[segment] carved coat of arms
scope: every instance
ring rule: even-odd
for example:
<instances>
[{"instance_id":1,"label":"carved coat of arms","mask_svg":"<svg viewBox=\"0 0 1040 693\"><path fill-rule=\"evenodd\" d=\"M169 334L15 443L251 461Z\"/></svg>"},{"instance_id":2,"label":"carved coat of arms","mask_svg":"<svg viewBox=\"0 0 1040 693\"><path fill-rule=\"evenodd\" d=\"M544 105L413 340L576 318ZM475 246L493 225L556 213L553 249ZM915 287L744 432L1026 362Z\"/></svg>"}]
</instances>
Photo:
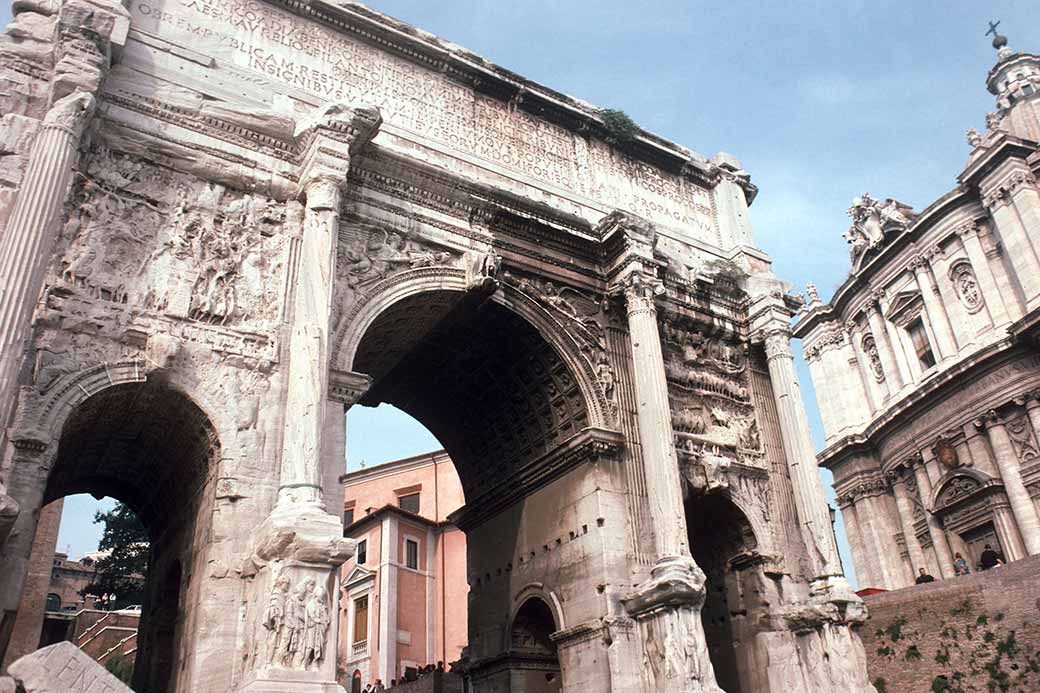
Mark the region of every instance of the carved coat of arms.
<instances>
[{"instance_id":1,"label":"carved coat of arms","mask_svg":"<svg viewBox=\"0 0 1040 693\"><path fill-rule=\"evenodd\" d=\"M939 438L934 449L935 454L938 460L948 469L954 469L960 466L957 450L950 441L944 438Z\"/></svg>"}]
</instances>

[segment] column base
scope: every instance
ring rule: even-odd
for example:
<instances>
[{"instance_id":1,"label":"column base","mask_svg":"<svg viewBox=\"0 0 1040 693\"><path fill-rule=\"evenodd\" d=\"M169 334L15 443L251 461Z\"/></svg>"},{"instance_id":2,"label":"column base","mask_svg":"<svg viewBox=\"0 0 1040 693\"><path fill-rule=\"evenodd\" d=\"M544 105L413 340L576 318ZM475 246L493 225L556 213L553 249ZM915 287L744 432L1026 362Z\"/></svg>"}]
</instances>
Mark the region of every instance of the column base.
<instances>
[{"instance_id":1,"label":"column base","mask_svg":"<svg viewBox=\"0 0 1040 693\"><path fill-rule=\"evenodd\" d=\"M705 596L705 576L692 558L684 556L667 556L659 559L651 571L651 577L621 601L630 615L638 624L642 644L644 667L643 678L648 690L657 693L724 693L718 686L709 655L700 612Z\"/></svg>"},{"instance_id":2,"label":"column base","mask_svg":"<svg viewBox=\"0 0 1040 693\"><path fill-rule=\"evenodd\" d=\"M345 689L334 681L328 681L322 680L318 677L311 678L300 672L272 670L258 672L256 676L247 680L238 690L244 693L344 693Z\"/></svg>"},{"instance_id":3,"label":"column base","mask_svg":"<svg viewBox=\"0 0 1040 693\"><path fill-rule=\"evenodd\" d=\"M633 592L621 600L630 614L635 616L659 608L683 606L693 606L699 609L703 603L705 595L704 589L705 575L691 558L682 556L670 556L659 559L651 570L651 577L642 584Z\"/></svg>"}]
</instances>

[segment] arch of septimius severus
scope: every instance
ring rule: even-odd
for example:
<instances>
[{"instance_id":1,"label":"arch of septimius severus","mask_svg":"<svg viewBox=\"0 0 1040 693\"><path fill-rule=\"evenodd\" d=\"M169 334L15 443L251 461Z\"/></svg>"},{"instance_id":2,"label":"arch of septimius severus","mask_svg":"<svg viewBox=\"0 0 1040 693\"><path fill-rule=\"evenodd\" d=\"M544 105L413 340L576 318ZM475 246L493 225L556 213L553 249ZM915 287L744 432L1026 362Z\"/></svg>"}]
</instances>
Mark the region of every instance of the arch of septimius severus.
<instances>
[{"instance_id":1,"label":"arch of septimius severus","mask_svg":"<svg viewBox=\"0 0 1040 693\"><path fill-rule=\"evenodd\" d=\"M3 455L0 476L0 651L9 650L40 508L70 493L108 495L126 502L145 521L153 542L134 687L150 691L314 691L335 689L337 568L354 549L342 535L335 478L343 470L344 408L388 402L413 415L440 439L458 466L467 501L457 520L468 537L469 647L461 666L476 692L534 690L508 634L515 615L532 598L549 606L565 691L871 691L855 626L866 614L842 576L789 346L792 299L753 240L747 209L757 190L735 159L723 153L709 159L647 133L608 128L597 110L363 7L312 0L16 0L14 20L0 40L0 316Z\"/></svg>"}]
</instances>

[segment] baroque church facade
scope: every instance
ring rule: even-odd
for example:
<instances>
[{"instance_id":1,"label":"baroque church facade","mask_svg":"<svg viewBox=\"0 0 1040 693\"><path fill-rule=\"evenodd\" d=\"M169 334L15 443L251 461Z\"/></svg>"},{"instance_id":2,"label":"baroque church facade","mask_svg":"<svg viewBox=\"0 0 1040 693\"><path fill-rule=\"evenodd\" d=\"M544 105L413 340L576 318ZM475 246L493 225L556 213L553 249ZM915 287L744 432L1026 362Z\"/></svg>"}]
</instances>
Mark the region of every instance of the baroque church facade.
<instances>
[{"instance_id":1,"label":"baroque church facade","mask_svg":"<svg viewBox=\"0 0 1040 693\"><path fill-rule=\"evenodd\" d=\"M842 575L790 348L792 317L798 306L755 243L748 213L757 189L735 157L707 157L605 116L603 112L360 5L282 0L133 0L19 0L0 44L0 450L0 653L6 666L25 653L13 647L41 507L72 493L106 494L130 505L153 538L133 687L150 691L335 691L341 565L356 553L357 541L343 536L338 477L343 471L346 408L390 403L415 417L438 437L457 467L466 503L452 518L467 538L468 646L458 665L473 692L540 691L525 642L552 648L564 691L872 691L855 627L866 614Z\"/></svg>"},{"instance_id":2,"label":"baroque church facade","mask_svg":"<svg viewBox=\"0 0 1040 693\"><path fill-rule=\"evenodd\" d=\"M796 326L821 406L826 441L819 463L831 470L860 585L888 589L911 585L922 568L937 578L954 577L957 553L976 571L980 553L988 543L1008 561L1040 553L1040 341L1040 191L1036 176L1040 162L1040 56L1009 49L1006 38L996 34L997 62L986 77L986 87L996 98L996 110L986 116L987 132L967 131L970 154L954 188L919 213L892 199L857 198L849 211L853 223L846 234L853 270L827 304L810 288L807 310Z\"/></svg>"}]
</instances>

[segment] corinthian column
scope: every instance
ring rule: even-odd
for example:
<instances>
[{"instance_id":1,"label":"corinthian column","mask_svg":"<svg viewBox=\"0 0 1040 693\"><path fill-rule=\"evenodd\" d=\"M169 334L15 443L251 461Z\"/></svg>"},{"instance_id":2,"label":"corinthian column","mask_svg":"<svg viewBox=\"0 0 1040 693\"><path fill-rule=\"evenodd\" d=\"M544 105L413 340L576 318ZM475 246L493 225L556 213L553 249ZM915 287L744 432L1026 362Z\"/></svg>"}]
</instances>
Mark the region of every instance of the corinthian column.
<instances>
[{"instance_id":1,"label":"corinthian column","mask_svg":"<svg viewBox=\"0 0 1040 693\"><path fill-rule=\"evenodd\" d=\"M60 226L60 215L69 191L81 135L94 109L94 97L80 91L58 100L47 113L32 148L27 170L21 182L18 196L0 243L0 374L0 429L6 428L15 396L17 372L24 353L33 309L42 288L44 276Z\"/></svg>"},{"instance_id":2,"label":"corinthian column","mask_svg":"<svg viewBox=\"0 0 1040 693\"><path fill-rule=\"evenodd\" d=\"M790 474L803 535L813 570L813 577L822 587L838 578L844 580L830 523L829 512L814 451L814 446L790 348L790 329L786 326L769 328L764 336L768 368L779 418L784 450Z\"/></svg>"},{"instance_id":3,"label":"corinthian column","mask_svg":"<svg viewBox=\"0 0 1040 693\"><path fill-rule=\"evenodd\" d=\"M700 614L704 598L704 575L690 555L686 530L680 473L674 444L667 384L654 297L664 291L660 281L638 269L629 273L622 282L632 350L639 439L645 471L648 503L654 530L654 547L657 558L649 579L623 600L628 612L640 621L647 644L646 652L653 674L652 690L677 693L719 691L709 657ZM677 653L669 648L680 648L684 671L672 665Z\"/></svg>"},{"instance_id":4,"label":"corinthian column","mask_svg":"<svg viewBox=\"0 0 1040 693\"><path fill-rule=\"evenodd\" d=\"M1022 480L1019 461L1003 420L995 410L990 410L978 425L984 425L993 450L995 460L1000 473L1011 508L1027 551L1031 556L1040 553L1040 516Z\"/></svg>"},{"instance_id":5,"label":"corinthian column","mask_svg":"<svg viewBox=\"0 0 1040 693\"><path fill-rule=\"evenodd\" d=\"M277 504L257 530L253 555L241 575L253 579L249 603L261 611L265 603L298 599L335 617L338 612L337 567L354 554L355 542L342 536L341 517L326 512L323 499L322 440L326 427L329 337L341 191L346 182L351 154L373 136L380 121L378 113L332 105L322 110L296 133L302 152L298 196L305 202L296 262L288 271L290 311L283 441ZM335 688L337 629L329 628L317 650L331 655L316 659L298 642L281 643L281 613L251 620L257 624L251 636L262 643L263 656L251 664L242 690L268 693L287 689L285 682L290 680L294 691L326 691Z\"/></svg>"}]
</instances>

